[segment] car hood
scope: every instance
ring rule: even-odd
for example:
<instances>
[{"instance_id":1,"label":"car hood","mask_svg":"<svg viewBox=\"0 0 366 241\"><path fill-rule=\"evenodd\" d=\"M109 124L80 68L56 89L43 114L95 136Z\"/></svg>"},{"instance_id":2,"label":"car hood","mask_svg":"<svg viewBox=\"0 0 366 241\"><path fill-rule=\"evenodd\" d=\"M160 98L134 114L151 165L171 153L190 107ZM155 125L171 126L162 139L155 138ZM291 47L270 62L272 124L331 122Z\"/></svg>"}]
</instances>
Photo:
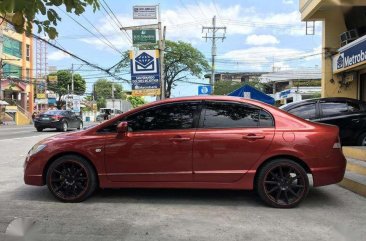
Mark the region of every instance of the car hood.
<instances>
[{"instance_id":1,"label":"car hood","mask_svg":"<svg viewBox=\"0 0 366 241\"><path fill-rule=\"evenodd\" d=\"M80 130L82 131L78 131L67 133L63 133L59 134L46 138L39 142L41 144L46 144L52 142L52 143L61 141L62 142L79 138L81 136L87 131L85 130Z\"/></svg>"}]
</instances>

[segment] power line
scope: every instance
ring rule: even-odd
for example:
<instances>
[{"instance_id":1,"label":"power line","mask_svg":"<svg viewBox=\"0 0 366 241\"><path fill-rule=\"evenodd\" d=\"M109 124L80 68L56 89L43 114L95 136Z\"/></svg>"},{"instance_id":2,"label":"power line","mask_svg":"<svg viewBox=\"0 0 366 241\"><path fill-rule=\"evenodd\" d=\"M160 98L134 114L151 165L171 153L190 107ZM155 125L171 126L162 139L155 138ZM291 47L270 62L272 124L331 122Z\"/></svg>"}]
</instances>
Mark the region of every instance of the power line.
<instances>
[{"instance_id":1,"label":"power line","mask_svg":"<svg viewBox=\"0 0 366 241\"><path fill-rule=\"evenodd\" d=\"M180 0L181 5L185 8L189 15L191 15L192 18L195 19L197 18L191 13L182 0Z\"/></svg>"},{"instance_id":2,"label":"power line","mask_svg":"<svg viewBox=\"0 0 366 241\"><path fill-rule=\"evenodd\" d=\"M112 10L107 3L103 0L102 0L105 5L104 7L104 5L100 2L99 2L103 9L111 19L116 25L118 29L119 30L124 28L123 26ZM122 33L124 33L128 41L132 44L132 39L129 35L127 31L126 30ZM106 6L108 8L110 12L110 14L108 11L105 7ZM113 17L111 15L112 13Z\"/></svg>"},{"instance_id":3,"label":"power line","mask_svg":"<svg viewBox=\"0 0 366 241\"><path fill-rule=\"evenodd\" d=\"M106 45L115 51L119 53L122 53L112 45L109 44L109 43L102 39L82 24L78 22L78 21L68 14L62 9L59 7L58 6L59 10L60 10L67 16L80 26L85 30L98 39Z\"/></svg>"},{"instance_id":4,"label":"power line","mask_svg":"<svg viewBox=\"0 0 366 241\"><path fill-rule=\"evenodd\" d=\"M115 50L121 54L123 54L123 52L122 52L112 43L97 29L94 24L93 24L83 15L81 16L97 31L110 45Z\"/></svg>"}]
</instances>

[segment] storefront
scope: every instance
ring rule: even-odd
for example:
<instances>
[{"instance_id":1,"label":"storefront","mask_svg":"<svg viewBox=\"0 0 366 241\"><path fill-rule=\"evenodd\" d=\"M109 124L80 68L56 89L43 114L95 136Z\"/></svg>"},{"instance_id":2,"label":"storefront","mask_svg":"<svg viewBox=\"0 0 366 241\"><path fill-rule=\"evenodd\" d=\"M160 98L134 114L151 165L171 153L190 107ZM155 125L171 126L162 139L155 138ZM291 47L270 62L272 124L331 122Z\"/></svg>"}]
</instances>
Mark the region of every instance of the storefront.
<instances>
[{"instance_id":1,"label":"storefront","mask_svg":"<svg viewBox=\"0 0 366 241\"><path fill-rule=\"evenodd\" d=\"M353 42L339 49L337 54L332 58L332 71L335 76L335 80L338 82L339 86L346 90L348 87L354 86L353 90L355 97L361 100L366 101L366 35L359 38Z\"/></svg>"}]
</instances>

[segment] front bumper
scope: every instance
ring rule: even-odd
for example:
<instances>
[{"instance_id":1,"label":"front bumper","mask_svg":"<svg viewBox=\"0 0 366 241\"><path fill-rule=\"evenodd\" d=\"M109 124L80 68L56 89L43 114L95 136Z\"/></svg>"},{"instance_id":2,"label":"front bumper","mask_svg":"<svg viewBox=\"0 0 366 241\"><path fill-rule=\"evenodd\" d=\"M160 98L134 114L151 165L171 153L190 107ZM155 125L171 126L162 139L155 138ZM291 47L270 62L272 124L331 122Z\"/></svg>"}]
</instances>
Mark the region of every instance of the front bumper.
<instances>
[{"instance_id":1,"label":"front bumper","mask_svg":"<svg viewBox=\"0 0 366 241\"><path fill-rule=\"evenodd\" d=\"M47 159L41 155L34 154L36 155L30 156L28 155L24 163L24 180L25 184L30 185L41 186L45 185L43 177L43 171L44 167L43 163L46 163Z\"/></svg>"}]
</instances>

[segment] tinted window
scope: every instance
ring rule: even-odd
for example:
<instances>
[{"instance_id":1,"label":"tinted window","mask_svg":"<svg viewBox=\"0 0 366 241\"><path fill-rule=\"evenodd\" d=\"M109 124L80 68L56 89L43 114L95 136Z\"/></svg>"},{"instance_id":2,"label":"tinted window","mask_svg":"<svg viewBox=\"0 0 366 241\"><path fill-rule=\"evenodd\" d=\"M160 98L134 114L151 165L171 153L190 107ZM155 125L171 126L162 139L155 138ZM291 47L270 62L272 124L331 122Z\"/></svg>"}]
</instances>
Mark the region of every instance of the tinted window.
<instances>
[{"instance_id":1,"label":"tinted window","mask_svg":"<svg viewBox=\"0 0 366 241\"><path fill-rule=\"evenodd\" d=\"M168 129L186 129L193 128L194 118L194 114L198 107L198 104L194 103L174 103L176 104L171 104L149 109L139 113L127 117L128 124L131 131L161 130Z\"/></svg>"},{"instance_id":2,"label":"tinted window","mask_svg":"<svg viewBox=\"0 0 366 241\"><path fill-rule=\"evenodd\" d=\"M65 111L55 110L52 110L44 112L44 114L49 115L64 115L65 113Z\"/></svg>"},{"instance_id":3,"label":"tinted window","mask_svg":"<svg viewBox=\"0 0 366 241\"><path fill-rule=\"evenodd\" d=\"M289 110L288 112L292 114L302 118L305 119L315 119L316 117L316 105L314 104L306 104L308 105L303 105Z\"/></svg>"},{"instance_id":4,"label":"tinted window","mask_svg":"<svg viewBox=\"0 0 366 241\"><path fill-rule=\"evenodd\" d=\"M322 102L324 103L320 103L321 109L322 109L323 117L337 116L340 115L344 114L348 112L348 106L346 102Z\"/></svg>"},{"instance_id":5,"label":"tinted window","mask_svg":"<svg viewBox=\"0 0 366 241\"><path fill-rule=\"evenodd\" d=\"M260 113L260 126L263 127L273 127L274 125L274 121L271 115L270 114L263 110L261 110Z\"/></svg>"},{"instance_id":6,"label":"tinted window","mask_svg":"<svg viewBox=\"0 0 366 241\"><path fill-rule=\"evenodd\" d=\"M359 112L361 111L361 107L359 103L355 102L349 102L347 103L348 105L348 111L351 112Z\"/></svg>"},{"instance_id":7,"label":"tinted window","mask_svg":"<svg viewBox=\"0 0 366 241\"><path fill-rule=\"evenodd\" d=\"M205 111L203 125L204 128L224 128L247 127L257 127L259 124L259 109L247 105L241 104L230 103L220 102L208 102L205 106Z\"/></svg>"}]
</instances>

